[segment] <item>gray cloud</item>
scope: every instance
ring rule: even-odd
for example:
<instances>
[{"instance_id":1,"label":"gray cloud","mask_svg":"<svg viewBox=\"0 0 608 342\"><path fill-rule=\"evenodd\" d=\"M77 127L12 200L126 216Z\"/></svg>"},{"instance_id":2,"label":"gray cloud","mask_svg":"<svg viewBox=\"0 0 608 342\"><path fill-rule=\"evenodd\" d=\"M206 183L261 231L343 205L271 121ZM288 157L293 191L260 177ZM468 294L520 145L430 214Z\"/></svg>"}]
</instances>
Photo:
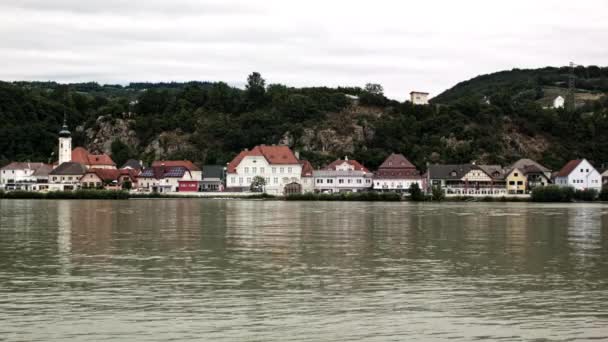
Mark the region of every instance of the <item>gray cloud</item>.
<instances>
[{"instance_id":1,"label":"gray cloud","mask_svg":"<svg viewBox=\"0 0 608 342\"><path fill-rule=\"evenodd\" d=\"M412 89L429 91L435 95L458 82L480 74L507 69L567 64L571 59L580 64L605 64L608 48L603 42L608 41L608 3L600 0L585 0L575 3L551 0L495 2L476 0L458 2L431 0L416 4L386 0L366 1L353 0L349 1L212 0L136 1L109 0L101 1L53 0L3 0L0 4L0 78L7 80L93 81L115 83L146 81L224 80L236 85L241 84L250 71L260 71L269 83L283 83L293 86L329 85L363 85L367 82L382 83L388 96L403 100Z\"/></svg>"}]
</instances>

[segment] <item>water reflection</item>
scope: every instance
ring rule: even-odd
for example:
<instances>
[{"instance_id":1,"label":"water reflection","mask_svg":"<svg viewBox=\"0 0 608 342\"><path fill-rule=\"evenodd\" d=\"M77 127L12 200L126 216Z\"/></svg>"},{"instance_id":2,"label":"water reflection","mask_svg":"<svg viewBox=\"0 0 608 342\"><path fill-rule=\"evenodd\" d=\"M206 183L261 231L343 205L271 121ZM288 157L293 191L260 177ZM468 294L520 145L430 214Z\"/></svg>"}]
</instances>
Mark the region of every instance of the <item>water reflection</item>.
<instances>
[{"instance_id":1,"label":"water reflection","mask_svg":"<svg viewBox=\"0 0 608 342\"><path fill-rule=\"evenodd\" d=\"M527 339L608 338L608 322L604 304L608 299L608 205L458 204L357 203L202 200L133 200L129 201L0 201L0 327L0 336L29 341L62 340L192 340L371 341L400 340L405 334L415 339Z\"/></svg>"}]
</instances>

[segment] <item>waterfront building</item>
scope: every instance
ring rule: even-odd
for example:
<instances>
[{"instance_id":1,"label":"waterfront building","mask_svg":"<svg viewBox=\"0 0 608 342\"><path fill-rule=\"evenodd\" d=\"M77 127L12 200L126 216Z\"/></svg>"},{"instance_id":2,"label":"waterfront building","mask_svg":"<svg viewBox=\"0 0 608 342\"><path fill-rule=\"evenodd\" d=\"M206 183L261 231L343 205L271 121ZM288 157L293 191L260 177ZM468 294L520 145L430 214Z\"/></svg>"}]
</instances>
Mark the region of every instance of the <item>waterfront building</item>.
<instances>
[{"instance_id":1,"label":"waterfront building","mask_svg":"<svg viewBox=\"0 0 608 342\"><path fill-rule=\"evenodd\" d=\"M602 177L598 171L585 159L578 159L568 162L555 176L554 183L559 186L564 187L572 187L579 190L594 189L600 191L602 187Z\"/></svg>"},{"instance_id":2,"label":"waterfront building","mask_svg":"<svg viewBox=\"0 0 608 342\"><path fill-rule=\"evenodd\" d=\"M419 188L424 191L424 179L414 165L401 154L395 154L393 153L381 164L373 178L373 189L376 191L380 191L384 192L388 191L395 192L409 192L409 189L412 184L418 184Z\"/></svg>"},{"instance_id":3,"label":"waterfront building","mask_svg":"<svg viewBox=\"0 0 608 342\"><path fill-rule=\"evenodd\" d=\"M551 170L536 162L530 159L520 159L508 168L506 174L506 183L508 194L523 194L531 192L535 187L544 186L551 184Z\"/></svg>"},{"instance_id":4,"label":"waterfront building","mask_svg":"<svg viewBox=\"0 0 608 342\"><path fill-rule=\"evenodd\" d=\"M83 175L87 172L87 168L83 165L79 163L75 162L64 162L58 166L49 173L49 190L75 190L80 188L80 181Z\"/></svg>"},{"instance_id":5,"label":"waterfront building","mask_svg":"<svg viewBox=\"0 0 608 342\"><path fill-rule=\"evenodd\" d=\"M119 190L125 188L131 188L136 187L137 179L137 171L132 169L122 169L118 170L114 169L103 169L93 168L87 170L80 180L80 184L81 188L101 188L109 190Z\"/></svg>"},{"instance_id":6,"label":"waterfront building","mask_svg":"<svg viewBox=\"0 0 608 342\"><path fill-rule=\"evenodd\" d=\"M373 185L372 183L373 175L374 174L356 160L349 160L347 156L345 159L336 160L323 169L313 171L314 183L315 192L329 193L348 192L358 192L367 191L371 189Z\"/></svg>"},{"instance_id":7,"label":"waterfront building","mask_svg":"<svg viewBox=\"0 0 608 342\"><path fill-rule=\"evenodd\" d=\"M201 169L192 162L188 160L161 160L159 161L155 161L152 163L152 167L165 167L169 168L174 167L182 167L188 170L193 180L202 181L203 173Z\"/></svg>"},{"instance_id":8,"label":"waterfront building","mask_svg":"<svg viewBox=\"0 0 608 342\"><path fill-rule=\"evenodd\" d=\"M221 165L204 165L202 170L203 176L201 186L201 191L210 192L214 192L223 191L225 186L224 184L225 178L225 167Z\"/></svg>"},{"instance_id":9,"label":"waterfront building","mask_svg":"<svg viewBox=\"0 0 608 342\"><path fill-rule=\"evenodd\" d=\"M259 145L250 150L245 150L241 152L228 164L226 178L228 191L249 191L252 182L255 177L262 177L265 181L265 192L271 194L280 195L284 194L285 186L292 183L301 184L302 165L296 156L289 147L285 146L271 145Z\"/></svg>"},{"instance_id":10,"label":"waterfront building","mask_svg":"<svg viewBox=\"0 0 608 342\"><path fill-rule=\"evenodd\" d=\"M427 184L430 192L431 187L441 187L447 196L503 196L507 194L505 183L505 175L501 166L497 165L456 164L450 165L430 165L427 172Z\"/></svg>"},{"instance_id":11,"label":"waterfront building","mask_svg":"<svg viewBox=\"0 0 608 342\"><path fill-rule=\"evenodd\" d=\"M428 100L429 93L425 92L413 91L411 92L410 93L410 101L415 105L426 105L429 103Z\"/></svg>"},{"instance_id":12,"label":"waterfront building","mask_svg":"<svg viewBox=\"0 0 608 342\"><path fill-rule=\"evenodd\" d=\"M7 190L20 190L27 191L38 190L42 184L48 183L49 174L52 169L52 165L41 163L19 162L14 162L0 169L0 188Z\"/></svg>"},{"instance_id":13,"label":"waterfront building","mask_svg":"<svg viewBox=\"0 0 608 342\"><path fill-rule=\"evenodd\" d=\"M196 171L192 171L184 166L176 166L166 165L166 163L162 163L159 165L154 165L148 168L145 168L139 176L137 182L137 188L141 191L164 193L171 192L195 192L199 190L201 179Z\"/></svg>"}]
</instances>

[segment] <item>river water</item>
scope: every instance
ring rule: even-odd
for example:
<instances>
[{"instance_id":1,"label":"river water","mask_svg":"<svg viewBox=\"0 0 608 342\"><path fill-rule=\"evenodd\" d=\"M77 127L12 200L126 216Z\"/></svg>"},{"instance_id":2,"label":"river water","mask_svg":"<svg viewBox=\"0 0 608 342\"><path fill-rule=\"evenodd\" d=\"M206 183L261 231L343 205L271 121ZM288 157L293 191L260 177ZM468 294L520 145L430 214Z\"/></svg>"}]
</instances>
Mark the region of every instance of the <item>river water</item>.
<instances>
[{"instance_id":1,"label":"river water","mask_svg":"<svg viewBox=\"0 0 608 342\"><path fill-rule=\"evenodd\" d=\"M85 201L0 200L0 341L288 341L521 340L575 340L608 339L608 206L599 204L544 205L521 203L470 203L438 204L305 202L177 199L173 200Z\"/></svg>"}]
</instances>

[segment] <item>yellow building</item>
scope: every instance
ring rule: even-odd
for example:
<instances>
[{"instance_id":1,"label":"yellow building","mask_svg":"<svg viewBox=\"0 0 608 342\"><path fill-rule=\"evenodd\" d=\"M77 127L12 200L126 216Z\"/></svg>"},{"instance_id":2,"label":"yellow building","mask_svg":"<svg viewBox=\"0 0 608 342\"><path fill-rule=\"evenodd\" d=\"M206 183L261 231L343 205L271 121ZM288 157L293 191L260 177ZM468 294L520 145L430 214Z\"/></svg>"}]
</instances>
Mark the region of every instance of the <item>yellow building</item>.
<instances>
[{"instance_id":1,"label":"yellow building","mask_svg":"<svg viewBox=\"0 0 608 342\"><path fill-rule=\"evenodd\" d=\"M506 181L507 193L510 194L525 194L527 191L527 178L525 174L519 168L514 168L507 173Z\"/></svg>"}]
</instances>

